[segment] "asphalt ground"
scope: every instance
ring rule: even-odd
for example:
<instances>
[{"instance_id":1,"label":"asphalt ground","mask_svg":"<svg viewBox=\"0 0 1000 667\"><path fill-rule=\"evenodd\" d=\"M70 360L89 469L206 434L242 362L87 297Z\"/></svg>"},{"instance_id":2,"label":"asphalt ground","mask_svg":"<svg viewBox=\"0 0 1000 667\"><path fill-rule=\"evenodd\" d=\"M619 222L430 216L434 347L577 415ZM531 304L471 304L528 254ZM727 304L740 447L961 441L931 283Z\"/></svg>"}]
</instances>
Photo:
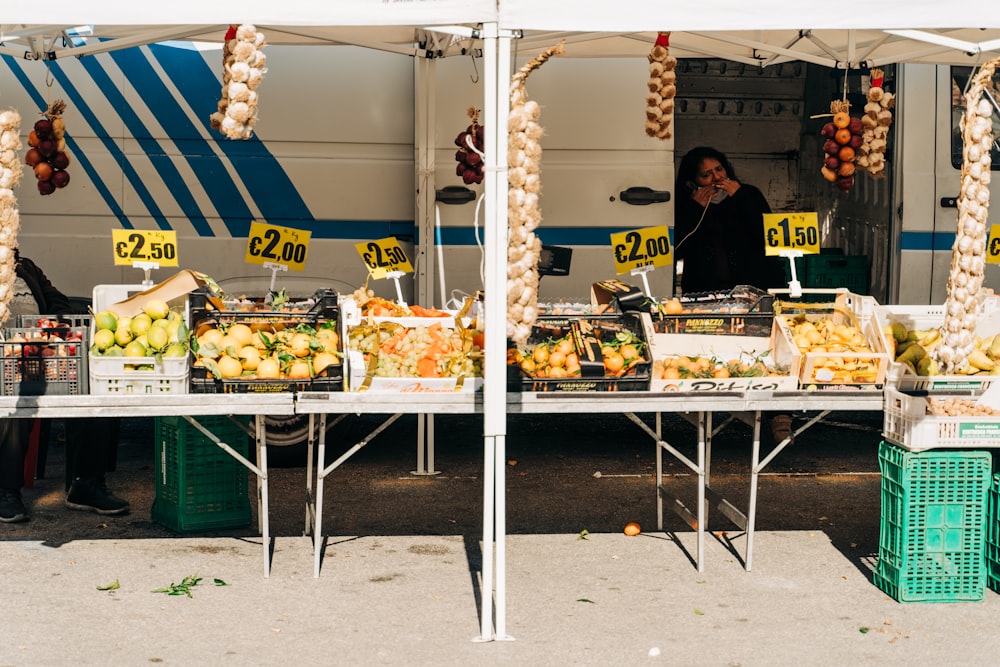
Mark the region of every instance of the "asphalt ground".
<instances>
[{"instance_id":1,"label":"asphalt ground","mask_svg":"<svg viewBox=\"0 0 1000 667\"><path fill-rule=\"evenodd\" d=\"M777 456L760 479L753 569L745 570L746 535L712 511L702 572L694 564L695 532L670 512L656 530L654 442L623 416L512 416L508 430L505 637L484 643L480 639L483 479L481 421L475 417L438 416L435 475L414 475L416 416L403 416L327 477L324 507L326 537L321 577L313 578L312 539L303 536L306 471L290 448L270 471L271 576L264 579L261 539L254 524L190 534L174 532L151 519L155 482L151 420L125 420L117 468L109 477L110 487L133 503L130 515L104 518L62 506L64 452L55 427L45 475L23 493L32 519L24 524L0 525L0 598L9 603L0 619L0 665L271 664L449 664L588 665L662 663L734 665L881 663L886 664L980 664L995 652L995 622L1000 596L987 589L981 602L897 603L871 583L878 552L880 509L877 453L881 414L833 413ZM746 507L750 428L734 422L717 435L713 443L712 486L739 506ZM368 435L382 420L360 415L331 429L328 462ZM665 458L665 486L693 509L696 477L683 463ZM665 422L667 440L694 458L694 430L672 415ZM155 592L187 577L201 578L189 597ZM621 528L631 520L643 525L642 535L627 538Z\"/></svg>"}]
</instances>

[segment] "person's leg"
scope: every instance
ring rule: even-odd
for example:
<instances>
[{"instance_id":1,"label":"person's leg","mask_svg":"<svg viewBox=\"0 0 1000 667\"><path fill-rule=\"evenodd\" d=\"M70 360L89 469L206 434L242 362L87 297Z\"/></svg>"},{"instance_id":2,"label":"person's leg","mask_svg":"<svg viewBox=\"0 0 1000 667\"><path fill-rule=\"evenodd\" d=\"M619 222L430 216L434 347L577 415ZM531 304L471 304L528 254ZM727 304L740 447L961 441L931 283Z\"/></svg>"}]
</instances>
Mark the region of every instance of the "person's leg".
<instances>
[{"instance_id":1,"label":"person's leg","mask_svg":"<svg viewBox=\"0 0 1000 667\"><path fill-rule=\"evenodd\" d=\"M0 522L11 523L27 520L27 516L21 496L21 489L24 484L24 462L27 451L29 431L24 426L30 427L31 420L9 418L0 420Z\"/></svg>"},{"instance_id":2,"label":"person's leg","mask_svg":"<svg viewBox=\"0 0 1000 667\"><path fill-rule=\"evenodd\" d=\"M129 503L113 494L106 486L105 475L114 459L113 455L118 445L119 418L66 419L66 431L67 451L73 451L73 481L67 494L66 505L72 509L91 511L101 514L122 514L129 511Z\"/></svg>"}]
</instances>

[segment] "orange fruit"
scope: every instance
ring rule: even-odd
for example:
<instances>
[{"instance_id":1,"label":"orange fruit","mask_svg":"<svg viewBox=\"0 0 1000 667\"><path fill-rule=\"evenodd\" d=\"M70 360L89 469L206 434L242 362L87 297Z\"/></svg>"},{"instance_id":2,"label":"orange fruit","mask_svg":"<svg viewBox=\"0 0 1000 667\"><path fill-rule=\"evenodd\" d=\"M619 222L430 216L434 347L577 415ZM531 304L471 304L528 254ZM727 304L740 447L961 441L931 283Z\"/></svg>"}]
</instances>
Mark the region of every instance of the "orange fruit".
<instances>
[{"instance_id":1,"label":"orange fruit","mask_svg":"<svg viewBox=\"0 0 1000 667\"><path fill-rule=\"evenodd\" d=\"M220 343L224 335L222 331L216 328L211 328L206 330L198 336L199 345L203 345L205 343L213 343L217 345Z\"/></svg>"},{"instance_id":2,"label":"orange fruit","mask_svg":"<svg viewBox=\"0 0 1000 667\"><path fill-rule=\"evenodd\" d=\"M550 353L549 359L549 363L550 367L565 367L567 359L566 355L562 352L557 349Z\"/></svg>"},{"instance_id":3,"label":"orange fruit","mask_svg":"<svg viewBox=\"0 0 1000 667\"><path fill-rule=\"evenodd\" d=\"M573 341L567 338L563 338L558 341L555 345L555 350L567 356L574 352L574 346Z\"/></svg>"},{"instance_id":4,"label":"orange fruit","mask_svg":"<svg viewBox=\"0 0 1000 667\"><path fill-rule=\"evenodd\" d=\"M241 361L230 356L226 355L222 355L215 361L223 378L236 378L243 374L243 365Z\"/></svg>"},{"instance_id":5,"label":"orange fruit","mask_svg":"<svg viewBox=\"0 0 1000 667\"><path fill-rule=\"evenodd\" d=\"M335 365L339 363L338 358L333 354L329 352L321 352L316 354L313 360L313 369L316 375L320 374L329 366Z\"/></svg>"},{"instance_id":6,"label":"orange fruit","mask_svg":"<svg viewBox=\"0 0 1000 667\"><path fill-rule=\"evenodd\" d=\"M300 358L308 356L310 353L310 347L311 337L305 333L294 333L288 342L289 351L295 356Z\"/></svg>"},{"instance_id":7,"label":"orange fruit","mask_svg":"<svg viewBox=\"0 0 1000 667\"><path fill-rule=\"evenodd\" d=\"M604 365L606 370L612 373L616 373L624 368L625 362L625 358L619 353L616 352L609 355L604 358Z\"/></svg>"},{"instance_id":8,"label":"orange fruit","mask_svg":"<svg viewBox=\"0 0 1000 667\"><path fill-rule=\"evenodd\" d=\"M674 298L667 301L663 305L665 314L679 314L683 312L683 307L679 299Z\"/></svg>"},{"instance_id":9,"label":"orange fruit","mask_svg":"<svg viewBox=\"0 0 1000 667\"><path fill-rule=\"evenodd\" d=\"M278 379L280 372L280 368L278 362L274 359L269 357L261 360L257 367L256 372L257 377L261 379Z\"/></svg>"},{"instance_id":10,"label":"orange fruit","mask_svg":"<svg viewBox=\"0 0 1000 667\"><path fill-rule=\"evenodd\" d=\"M308 363L303 360L296 360L290 365L286 373L286 377L293 379L307 379L311 377L310 369Z\"/></svg>"},{"instance_id":11,"label":"orange fruit","mask_svg":"<svg viewBox=\"0 0 1000 667\"><path fill-rule=\"evenodd\" d=\"M629 522L624 528L624 534L631 537L639 535L641 531L640 524L633 522Z\"/></svg>"},{"instance_id":12,"label":"orange fruit","mask_svg":"<svg viewBox=\"0 0 1000 667\"><path fill-rule=\"evenodd\" d=\"M547 362L549 358L550 354L549 349L546 345L537 345L534 350L532 355L535 362L539 364L543 364Z\"/></svg>"},{"instance_id":13,"label":"orange fruit","mask_svg":"<svg viewBox=\"0 0 1000 667\"><path fill-rule=\"evenodd\" d=\"M238 349L251 343L253 337L253 333L249 326L243 323L233 323L228 329L226 334L236 339L239 343Z\"/></svg>"},{"instance_id":14,"label":"orange fruit","mask_svg":"<svg viewBox=\"0 0 1000 667\"><path fill-rule=\"evenodd\" d=\"M262 359L259 350L251 344L243 346L238 352L237 356L241 361L243 369L252 371L257 369Z\"/></svg>"},{"instance_id":15,"label":"orange fruit","mask_svg":"<svg viewBox=\"0 0 1000 667\"><path fill-rule=\"evenodd\" d=\"M638 350L636 346L631 344L627 344L622 346L619 350L619 352L625 360L635 359L640 357Z\"/></svg>"}]
</instances>

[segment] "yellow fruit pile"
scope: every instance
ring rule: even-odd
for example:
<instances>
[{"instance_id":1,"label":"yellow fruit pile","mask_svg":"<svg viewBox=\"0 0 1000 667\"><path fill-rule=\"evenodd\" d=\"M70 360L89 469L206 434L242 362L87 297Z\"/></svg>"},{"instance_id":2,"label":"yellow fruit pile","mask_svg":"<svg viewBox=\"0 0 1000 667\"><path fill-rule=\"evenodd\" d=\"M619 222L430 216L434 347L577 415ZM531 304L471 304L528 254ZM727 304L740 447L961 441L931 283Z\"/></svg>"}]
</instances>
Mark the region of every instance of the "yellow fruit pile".
<instances>
[{"instance_id":1,"label":"yellow fruit pile","mask_svg":"<svg viewBox=\"0 0 1000 667\"><path fill-rule=\"evenodd\" d=\"M940 330L936 328L910 330L899 321L893 321L884 327L885 338L893 358L898 363L904 364L910 372L922 376L936 376L942 374L935 355L935 350L943 341ZM959 375L1000 375L1000 333L983 338L977 337L973 341L973 350L967 357L965 365L955 373Z\"/></svg>"},{"instance_id":2,"label":"yellow fruit pile","mask_svg":"<svg viewBox=\"0 0 1000 667\"><path fill-rule=\"evenodd\" d=\"M90 352L93 356L142 358L144 362L125 366L129 370L149 368L149 357L185 357L188 353L188 330L182 313L172 309L163 300L151 300L144 305L143 312L131 317L121 316L108 309L94 314L94 331Z\"/></svg>"},{"instance_id":3,"label":"yellow fruit pile","mask_svg":"<svg viewBox=\"0 0 1000 667\"><path fill-rule=\"evenodd\" d=\"M192 348L196 356L194 366L202 366L218 379L278 380L283 379L306 380L324 373L328 367L342 364L336 322L331 321L315 327L305 322L285 328L281 323L251 326L241 322L203 327L193 336Z\"/></svg>"},{"instance_id":4,"label":"yellow fruit pile","mask_svg":"<svg viewBox=\"0 0 1000 667\"><path fill-rule=\"evenodd\" d=\"M877 382L879 366L875 358L865 355L875 353L863 332L856 325L840 323L829 317L813 320L799 317L785 319L795 344L801 353L810 355L814 379L820 379L825 375L829 379L821 379L825 382L858 383Z\"/></svg>"}]
</instances>

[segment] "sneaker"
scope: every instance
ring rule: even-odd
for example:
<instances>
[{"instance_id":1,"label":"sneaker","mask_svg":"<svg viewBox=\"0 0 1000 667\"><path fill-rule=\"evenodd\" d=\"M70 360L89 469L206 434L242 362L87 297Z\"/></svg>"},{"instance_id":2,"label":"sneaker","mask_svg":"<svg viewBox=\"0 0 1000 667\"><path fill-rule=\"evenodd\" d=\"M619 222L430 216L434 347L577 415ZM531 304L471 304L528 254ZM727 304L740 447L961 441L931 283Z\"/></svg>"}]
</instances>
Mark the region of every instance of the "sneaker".
<instances>
[{"instance_id":1,"label":"sneaker","mask_svg":"<svg viewBox=\"0 0 1000 667\"><path fill-rule=\"evenodd\" d=\"M104 515L115 515L128 513L130 507L129 502L114 495L107 487L102 478L76 478L72 483L64 504L71 509L94 512Z\"/></svg>"},{"instance_id":2,"label":"sneaker","mask_svg":"<svg viewBox=\"0 0 1000 667\"><path fill-rule=\"evenodd\" d=\"M8 489L0 488L0 522L9 523L14 523L26 521L27 517L19 489Z\"/></svg>"}]
</instances>

